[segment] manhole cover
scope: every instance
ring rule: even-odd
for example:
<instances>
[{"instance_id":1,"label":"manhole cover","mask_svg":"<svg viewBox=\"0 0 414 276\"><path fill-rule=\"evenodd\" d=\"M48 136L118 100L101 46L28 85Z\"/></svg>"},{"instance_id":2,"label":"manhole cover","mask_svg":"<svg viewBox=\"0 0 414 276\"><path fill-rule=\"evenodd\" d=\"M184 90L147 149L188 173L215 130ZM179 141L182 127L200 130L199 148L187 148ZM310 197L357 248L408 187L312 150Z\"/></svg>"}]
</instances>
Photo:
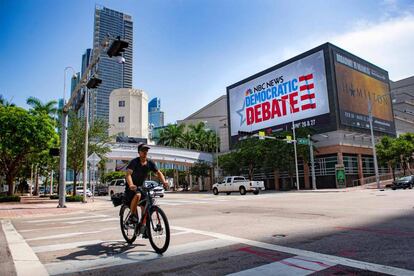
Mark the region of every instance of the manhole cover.
<instances>
[{"instance_id":1,"label":"manhole cover","mask_svg":"<svg viewBox=\"0 0 414 276\"><path fill-rule=\"evenodd\" d=\"M271 237L276 238L283 238L287 236L283 234L282 234L276 234Z\"/></svg>"},{"instance_id":2,"label":"manhole cover","mask_svg":"<svg viewBox=\"0 0 414 276\"><path fill-rule=\"evenodd\" d=\"M225 212L222 213L224 214L231 214L231 212L227 211Z\"/></svg>"}]
</instances>

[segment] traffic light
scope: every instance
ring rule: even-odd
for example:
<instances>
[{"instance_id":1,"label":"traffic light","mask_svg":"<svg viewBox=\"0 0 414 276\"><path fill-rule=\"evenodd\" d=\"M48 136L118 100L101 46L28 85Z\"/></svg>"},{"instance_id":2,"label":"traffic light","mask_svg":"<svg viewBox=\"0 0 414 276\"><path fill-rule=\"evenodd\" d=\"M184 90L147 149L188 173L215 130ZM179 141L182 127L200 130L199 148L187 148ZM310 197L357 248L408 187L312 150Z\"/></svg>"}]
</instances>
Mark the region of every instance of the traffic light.
<instances>
[{"instance_id":1,"label":"traffic light","mask_svg":"<svg viewBox=\"0 0 414 276\"><path fill-rule=\"evenodd\" d=\"M95 76L92 76L89 80L86 85L88 87L86 88L92 89L97 88L102 82L103 81Z\"/></svg>"},{"instance_id":2,"label":"traffic light","mask_svg":"<svg viewBox=\"0 0 414 276\"><path fill-rule=\"evenodd\" d=\"M238 131L238 135L240 136L251 135L254 133L250 131Z\"/></svg>"},{"instance_id":3,"label":"traffic light","mask_svg":"<svg viewBox=\"0 0 414 276\"><path fill-rule=\"evenodd\" d=\"M120 36L118 36L116 40L113 41L111 45L107 51L108 56L110 57L117 56L121 56L121 53L125 51L126 48L128 48L129 44L128 42L120 39Z\"/></svg>"}]
</instances>

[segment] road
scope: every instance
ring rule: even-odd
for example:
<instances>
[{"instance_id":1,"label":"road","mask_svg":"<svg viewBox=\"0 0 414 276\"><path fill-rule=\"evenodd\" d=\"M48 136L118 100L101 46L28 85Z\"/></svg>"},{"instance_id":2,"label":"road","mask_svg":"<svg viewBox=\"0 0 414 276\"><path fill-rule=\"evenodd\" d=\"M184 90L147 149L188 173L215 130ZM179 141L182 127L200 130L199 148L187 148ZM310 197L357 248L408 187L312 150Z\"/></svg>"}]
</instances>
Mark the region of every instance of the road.
<instances>
[{"instance_id":1,"label":"road","mask_svg":"<svg viewBox=\"0 0 414 276\"><path fill-rule=\"evenodd\" d=\"M107 197L98 198L86 208L73 213L37 217L29 216L2 220L2 229L0 255L7 274L14 275L9 263L14 263L18 274L25 275L144 275L303 275L414 275L414 212L413 207L414 190L380 191L356 190L285 192L269 192L256 195L249 194L244 196L237 194L215 196L203 193L169 193L158 202L168 215L172 231L171 243L167 252L162 256L154 253L147 240L139 239L132 245L128 245L123 241L119 226L118 207L114 208ZM6 249L3 241L8 241Z\"/></svg>"}]
</instances>

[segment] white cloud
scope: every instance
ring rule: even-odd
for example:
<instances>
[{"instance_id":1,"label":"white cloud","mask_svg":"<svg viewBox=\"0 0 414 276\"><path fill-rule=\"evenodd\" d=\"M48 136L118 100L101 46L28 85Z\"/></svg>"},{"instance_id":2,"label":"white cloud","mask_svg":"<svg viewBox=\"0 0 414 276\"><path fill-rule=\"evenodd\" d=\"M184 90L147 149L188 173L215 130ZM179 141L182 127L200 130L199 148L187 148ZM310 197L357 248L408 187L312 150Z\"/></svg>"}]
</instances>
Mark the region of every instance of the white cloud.
<instances>
[{"instance_id":1,"label":"white cloud","mask_svg":"<svg viewBox=\"0 0 414 276\"><path fill-rule=\"evenodd\" d=\"M322 35L318 38L308 38L304 44L299 46L300 49L285 48L282 56L286 59L325 42L330 42L388 71L391 80L397 80L414 75L414 16L411 14L405 14L399 17L389 18L376 23L363 21L357 22L352 30L343 34L338 35L334 34L328 34Z\"/></svg>"}]
</instances>

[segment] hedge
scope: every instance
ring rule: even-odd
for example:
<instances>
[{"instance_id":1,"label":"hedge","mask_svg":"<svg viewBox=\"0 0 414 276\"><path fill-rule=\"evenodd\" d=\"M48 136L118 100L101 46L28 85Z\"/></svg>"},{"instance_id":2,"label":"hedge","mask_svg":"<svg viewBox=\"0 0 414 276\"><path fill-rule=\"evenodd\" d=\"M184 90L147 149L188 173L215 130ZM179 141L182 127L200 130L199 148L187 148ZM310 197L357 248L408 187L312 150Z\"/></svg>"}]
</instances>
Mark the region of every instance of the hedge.
<instances>
[{"instance_id":1,"label":"hedge","mask_svg":"<svg viewBox=\"0 0 414 276\"><path fill-rule=\"evenodd\" d=\"M0 196L0 202L20 202L20 196L14 195L12 196Z\"/></svg>"}]
</instances>

